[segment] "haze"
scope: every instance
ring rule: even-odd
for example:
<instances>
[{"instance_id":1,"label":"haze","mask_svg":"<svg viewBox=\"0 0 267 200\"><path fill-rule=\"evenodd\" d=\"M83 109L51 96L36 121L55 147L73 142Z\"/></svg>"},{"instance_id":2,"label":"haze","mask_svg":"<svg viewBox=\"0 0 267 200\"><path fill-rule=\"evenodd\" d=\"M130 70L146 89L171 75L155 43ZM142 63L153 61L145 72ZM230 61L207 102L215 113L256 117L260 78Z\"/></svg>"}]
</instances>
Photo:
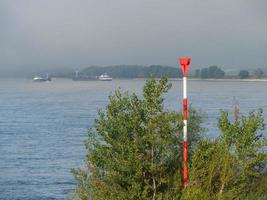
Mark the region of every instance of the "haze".
<instances>
[{"instance_id":1,"label":"haze","mask_svg":"<svg viewBox=\"0 0 267 200\"><path fill-rule=\"evenodd\" d=\"M207 0L203 1L191 0L54 0L0 0L0 72L1 76L16 73L22 73L30 70L34 71L50 69L72 69L86 67L92 65L139 64L147 65L152 64L158 64L176 66L176 57L189 56L193 58L192 67L203 67L215 64L225 69L236 68L267 67L267 0Z\"/></svg>"}]
</instances>

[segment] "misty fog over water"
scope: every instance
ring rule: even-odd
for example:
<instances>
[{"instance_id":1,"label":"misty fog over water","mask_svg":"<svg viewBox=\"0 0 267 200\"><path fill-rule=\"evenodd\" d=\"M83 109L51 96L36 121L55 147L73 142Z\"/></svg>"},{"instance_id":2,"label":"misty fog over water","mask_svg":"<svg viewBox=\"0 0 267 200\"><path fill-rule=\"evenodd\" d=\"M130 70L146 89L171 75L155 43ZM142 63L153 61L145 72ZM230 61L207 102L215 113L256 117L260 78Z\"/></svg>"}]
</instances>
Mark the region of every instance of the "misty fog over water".
<instances>
[{"instance_id":1,"label":"misty fog over water","mask_svg":"<svg viewBox=\"0 0 267 200\"><path fill-rule=\"evenodd\" d=\"M129 0L74 0L0 0L0 7L0 76L24 76L32 72L77 69L83 68L93 65L103 66L108 65L131 64L149 65L154 64L177 66L176 58L186 56L192 57L192 69L213 65L217 65L225 69L267 68L267 59L266 55L267 47L267 5L266 0L207 0L203 1L187 0L137 0L133 1Z\"/></svg>"},{"instance_id":2,"label":"misty fog over water","mask_svg":"<svg viewBox=\"0 0 267 200\"><path fill-rule=\"evenodd\" d=\"M73 77L76 71L92 66L144 66L157 65L178 67L177 58L184 57L192 58L189 75L193 75L196 69L201 69L214 65L225 71L226 77L238 78L237 73L232 74L241 70L248 70L250 74L249 78L255 78L255 70L259 68L266 77L267 69L267 0L207 0L203 1L187 0L74 0L0 0L0 166L0 200L27 200L72 199L75 186L74 178L70 172L71 168L82 167L86 153L84 146L88 128L93 128L98 109L105 109L108 103L108 96L118 88L124 91L134 92L141 97L145 79L132 79L124 80L114 79L110 82L92 81L74 81L57 77ZM246 115L251 111L262 107L265 121L267 120L267 79L257 80L195 80L188 82L188 103L206 114L206 119L203 125L207 130L205 137L215 138L220 134L216 124L221 110L227 110L232 115L234 104L238 103L242 114ZM182 80L172 80L173 87L165 96L165 109L182 111ZM53 77L51 82L33 83L32 78L36 75L45 77L48 72ZM262 132L267 137L267 130ZM130 71L123 67L122 71Z\"/></svg>"}]
</instances>

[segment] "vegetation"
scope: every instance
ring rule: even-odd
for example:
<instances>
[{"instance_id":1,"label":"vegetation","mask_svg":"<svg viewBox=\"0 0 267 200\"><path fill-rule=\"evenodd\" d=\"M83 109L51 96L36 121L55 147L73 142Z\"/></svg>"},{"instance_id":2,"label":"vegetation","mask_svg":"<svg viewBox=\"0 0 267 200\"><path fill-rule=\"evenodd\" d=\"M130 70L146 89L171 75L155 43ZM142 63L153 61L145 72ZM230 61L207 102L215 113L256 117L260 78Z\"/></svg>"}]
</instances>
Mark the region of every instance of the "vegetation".
<instances>
[{"instance_id":1,"label":"vegetation","mask_svg":"<svg viewBox=\"0 0 267 200\"><path fill-rule=\"evenodd\" d=\"M164 109L162 95L168 91L171 86L165 77L158 82L151 80L147 81L143 91L143 100L134 95L123 94L117 90L114 95L110 97L110 102L105 112L100 112L99 117L96 121L96 131L90 130L88 136L89 138L86 145L88 151L87 162L87 169L83 170L81 169L73 171L78 184L76 192L80 199L94 199L101 200L107 199L118 200L127 199L131 200L142 199L167 199L180 198L182 185L181 168L182 150L180 147L182 143L182 129L183 127L182 114L177 112L171 112ZM191 156L193 148L200 139L202 130L200 126L202 119L196 110L191 109L189 114L190 150L189 154Z\"/></svg>"},{"instance_id":2,"label":"vegetation","mask_svg":"<svg viewBox=\"0 0 267 200\"><path fill-rule=\"evenodd\" d=\"M223 134L214 141L206 140L201 141L194 151L191 168L190 169L190 178L187 190L183 195L182 199L203 199L207 200L220 199L267 199L267 184L266 161L267 155L264 151L266 147L266 141L259 132L264 128L262 113L262 110L256 113L252 112L248 117L242 117L230 122L227 112L222 112L219 122L219 127L222 133Z\"/></svg>"},{"instance_id":3,"label":"vegetation","mask_svg":"<svg viewBox=\"0 0 267 200\"><path fill-rule=\"evenodd\" d=\"M262 78L264 74L263 70L259 68L255 70L254 75L258 78Z\"/></svg>"},{"instance_id":4,"label":"vegetation","mask_svg":"<svg viewBox=\"0 0 267 200\"><path fill-rule=\"evenodd\" d=\"M244 79L249 77L249 72L246 70L242 70L240 71L238 76L240 77L238 78Z\"/></svg>"},{"instance_id":5,"label":"vegetation","mask_svg":"<svg viewBox=\"0 0 267 200\"><path fill-rule=\"evenodd\" d=\"M93 76L93 77L98 76L104 73L108 73L110 75L115 78L141 78L156 77L158 78L164 76L162 75L166 75L171 78L177 78L182 77L182 74L180 68L176 68L168 66L154 65L149 66L131 65L121 65L117 66L109 66L105 67L93 66L85 69L80 72L81 75L85 75L90 77Z\"/></svg>"},{"instance_id":6,"label":"vegetation","mask_svg":"<svg viewBox=\"0 0 267 200\"><path fill-rule=\"evenodd\" d=\"M94 129L89 130L86 146L88 152L85 169L74 169L73 173L77 183L76 194L79 199L86 200L104 200L109 199L116 200L168 200L181 199L185 200L198 199L266 199L267 184L266 175L266 141L260 133L264 129L262 112L251 113L248 117L239 117L237 112L234 122L230 122L227 112L222 112L219 122L219 127L222 133L214 142L202 137L203 128L201 126L202 118L200 113L193 109L189 110L189 159L189 167L190 175L187 189L183 190L181 173L182 159L182 113L172 112L164 109L164 100L163 96L171 86L165 76L160 81L148 80L143 90L143 99L134 94L131 95L117 91L109 98L109 103L105 111L100 111Z\"/></svg>"},{"instance_id":7,"label":"vegetation","mask_svg":"<svg viewBox=\"0 0 267 200\"><path fill-rule=\"evenodd\" d=\"M126 79L135 78L148 78L152 77L159 78L165 75L171 78L181 78L182 74L179 67L175 67L159 65L144 66L142 65L117 65L115 66L94 66L88 67L78 72L79 78L83 79L90 79L94 80L98 76L105 73L109 74L112 78L128 78ZM231 72L232 74L225 75L225 71L216 66L212 66L200 69L196 69L194 74L188 74L189 77L205 79L214 79L231 78L229 79L238 78L249 78L249 71L245 70L239 71L239 74L235 72ZM64 71L60 70L54 71L49 74L53 77L64 77L73 78L77 76L74 70L66 69ZM251 69L252 76L256 78L260 78L264 77L264 73L263 69L259 68L253 71ZM43 72L40 74L45 74L48 72Z\"/></svg>"},{"instance_id":8,"label":"vegetation","mask_svg":"<svg viewBox=\"0 0 267 200\"><path fill-rule=\"evenodd\" d=\"M207 78L223 78L225 74L225 72L223 70L216 66L211 66L207 68L197 69L195 72L195 77L200 78L206 79Z\"/></svg>"}]
</instances>

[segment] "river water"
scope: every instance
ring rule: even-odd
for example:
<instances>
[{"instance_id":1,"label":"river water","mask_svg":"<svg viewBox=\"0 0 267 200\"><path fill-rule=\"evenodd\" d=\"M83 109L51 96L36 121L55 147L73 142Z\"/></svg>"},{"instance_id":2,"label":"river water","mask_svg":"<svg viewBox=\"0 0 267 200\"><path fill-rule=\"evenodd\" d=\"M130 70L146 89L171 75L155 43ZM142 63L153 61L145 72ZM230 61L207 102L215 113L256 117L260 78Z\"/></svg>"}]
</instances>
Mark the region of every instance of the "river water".
<instances>
[{"instance_id":1,"label":"river water","mask_svg":"<svg viewBox=\"0 0 267 200\"><path fill-rule=\"evenodd\" d=\"M85 158L85 151L83 143L87 135L87 129L94 126L94 120L97 116L97 109L104 109L108 102L108 96L117 88L141 95L145 80L140 79L128 80L115 80L111 82L90 81L76 82L66 79L56 79L49 83L35 83L30 80L16 79L0 79L0 199L9 200L73 199L74 180L70 172L71 168L81 167ZM188 81L188 98L195 108L200 109L206 113L207 117L204 127L208 128L207 137L216 137L219 133L217 126L217 119L221 109L232 111L234 103L237 99L242 114L246 114L250 111L259 108L264 110L264 117L267 121L267 82L261 81L226 81ZM182 81L172 81L173 87L165 97L165 104L167 109L181 111L182 93Z\"/></svg>"}]
</instances>

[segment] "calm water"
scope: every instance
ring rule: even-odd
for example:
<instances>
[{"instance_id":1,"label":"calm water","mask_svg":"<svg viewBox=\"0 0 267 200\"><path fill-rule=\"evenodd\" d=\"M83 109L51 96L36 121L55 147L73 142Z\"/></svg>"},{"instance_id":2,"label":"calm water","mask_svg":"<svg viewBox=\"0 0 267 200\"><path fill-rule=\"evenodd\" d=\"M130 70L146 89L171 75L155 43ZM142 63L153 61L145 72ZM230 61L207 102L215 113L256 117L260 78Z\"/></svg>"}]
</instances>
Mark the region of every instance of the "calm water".
<instances>
[{"instance_id":1,"label":"calm water","mask_svg":"<svg viewBox=\"0 0 267 200\"><path fill-rule=\"evenodd\" d=\"M74 82L70 80L58 79L50 83L34 83L29 80L0 80L0 199L10 200L23 199L31 200L52 199L71 199L74 186L74 181L69 169L82 165L85 158L85 153L83 142L86 137L88 128L93 126L98 108L105 108L108 95L118 87L140 94L145 80L115 80L111 82ZM267 82L210 81L190 81L188 86L189 92L189 100L195 107L205 111L208 117L205 125L209 130L207 135L214 138L218 133L216 126L220 109L232 110L234 98L238 99L242 113L246 114L251 110L261 107L265 112L265 120L267 120ZM175 81L173 89L166 95L166 107L171 110L181 110L182 90L182 81Z\"/></svg>"}]
</instances>

